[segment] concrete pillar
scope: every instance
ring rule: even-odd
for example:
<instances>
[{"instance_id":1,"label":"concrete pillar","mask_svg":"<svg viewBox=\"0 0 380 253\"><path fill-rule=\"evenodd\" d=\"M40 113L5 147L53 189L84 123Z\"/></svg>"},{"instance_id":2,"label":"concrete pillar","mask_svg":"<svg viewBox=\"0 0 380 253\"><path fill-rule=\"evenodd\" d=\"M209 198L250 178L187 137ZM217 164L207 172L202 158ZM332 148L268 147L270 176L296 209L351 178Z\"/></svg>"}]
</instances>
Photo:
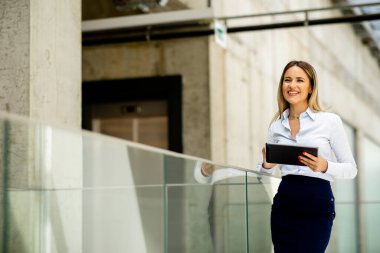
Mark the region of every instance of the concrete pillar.
<instances>
[{"instance_id":1,"label":"concrete pillar","mask_svg":"<svg viewBox=\"0 0 380 253\"><path fill-rule=\"evenodd\" d=\"M62 1L54 0L22 0L18 1L2 0L0 4L0 60L0 106L0 110L4 110L47 122L76 128L80 127L81 121L81 5L79 0L66 0Z\"/></svg>"},{"instance_id":2,"label":"concrete pillar","mask_svg":"<svg viewBox=\"0 0 380 253\"><path fill-rule=\"evenodd\" d=\"M0 0L0 110L18 114L50 124L79 129L81 125L81 0ZM4 153L9 160L8 165L0 168L0 178L8 190L1 198L1 216L6 218L1 225L7 231L3 236L2 249L11 252L81 252L82 197L80 190L74 191L48 191L44 189L80 189L82 185L82 135L26 122L11 121L7 126L9 130L8 141L1 139L0 150L7 146L9 151ZM1 130L6 124L0 120Z\"/></svg>"}]
</instances>

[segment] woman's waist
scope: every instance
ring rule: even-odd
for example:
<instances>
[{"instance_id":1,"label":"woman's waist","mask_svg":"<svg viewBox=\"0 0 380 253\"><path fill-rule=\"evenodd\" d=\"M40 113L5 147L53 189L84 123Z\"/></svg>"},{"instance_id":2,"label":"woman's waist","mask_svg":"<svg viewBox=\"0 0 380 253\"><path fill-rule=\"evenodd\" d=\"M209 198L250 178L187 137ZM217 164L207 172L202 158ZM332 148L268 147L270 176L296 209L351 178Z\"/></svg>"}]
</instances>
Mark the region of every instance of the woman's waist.
<instances>
[{"instance_id":1,"label":"woman's waist","mask_svg":"<svg viewBox=\"0 0 380 253\"><path fill-rule=\"evenodd\" d=\"M282 182L297 183L295 184L302 185L309 185L314 186L312 185L324 187L325 186L331 187L331 185L329 181L318 177L313 177L301 175L291 174L289 174L282 177Z\"/></svg>"},{"instance_id":2,"label":"woman's waist","mask_svg":"<svg viewBox=\"0 0 380 253\"><path fill-rule=\"evenodd\" d=\"M282 177L284 177L290 175L296 175L303 176L307 178L311 177L312 178L317 178L328 182L333 182L334 178L330 175L326 173L318 172L314 172L309 168L305 166L289 165L280 165L280 168Z\"/></svg>"},{"instance_id":3,"label":"woman's waist","mask_svg":"<svg viewBox=\"0 0 380 253\"><path fill-rule=\"evenodd\" d=\"M326 180L319 178L306 176L296 175L287 175L283 176L277 193L283 194L301 197L307 198L312 197L322 197L331 198L333 195L330 182Z\"/></svg>"}]
</instances>

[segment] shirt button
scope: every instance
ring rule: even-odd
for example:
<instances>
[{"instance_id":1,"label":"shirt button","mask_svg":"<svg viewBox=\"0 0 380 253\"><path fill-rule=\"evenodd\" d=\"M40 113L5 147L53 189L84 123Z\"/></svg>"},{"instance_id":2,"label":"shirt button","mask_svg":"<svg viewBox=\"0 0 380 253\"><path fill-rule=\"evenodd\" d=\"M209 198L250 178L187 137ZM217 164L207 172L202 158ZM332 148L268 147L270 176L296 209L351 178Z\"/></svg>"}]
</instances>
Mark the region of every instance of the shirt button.
<instances>
[{"instance_id":1,"label":"shirt button","mask_svg":"<svg viewBox=\"0 0 380 253\"><path fill-rule=\"evenodd\" d=\"M299 170L299 174L302 175L305 173L303 170Z\"/></svg>"}]
</instances>

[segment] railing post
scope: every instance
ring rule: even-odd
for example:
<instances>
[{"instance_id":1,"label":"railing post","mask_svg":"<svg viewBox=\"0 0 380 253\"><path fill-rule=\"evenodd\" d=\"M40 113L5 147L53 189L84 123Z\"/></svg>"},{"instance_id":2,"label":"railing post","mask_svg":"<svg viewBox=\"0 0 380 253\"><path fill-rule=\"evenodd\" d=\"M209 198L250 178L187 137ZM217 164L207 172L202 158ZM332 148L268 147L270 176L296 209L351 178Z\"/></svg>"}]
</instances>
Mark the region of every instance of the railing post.
<instances>
[{"instance_id":1,"label":"railing post","mask_svg":"<svg viewBox=\"0 0 380 253\"><path fill-rule=\"evenodd\" d=\"M164 253L167 253L168 251L168 196L167 177L167 160L166 156L164 156L163 161L163 191L164 197L163 195L164 205L164 211L163 219L164 225Z\"/></svg>"},{"instance_id":2,"label":"railing post","mask_svg":"<svg viewBox=\"0 0 380 253\"><path fill-rule=\"evenodd\" d=\"M8 188L9 184L8 179L9 170L9 166L10 160L9 162L10 144L9 138L10 132L10 125L9 121L5 119L3 122L3 132L2 159L2 174L3 172L2 179L3 179L2 186L2 190L3 194L2 199L2 241L1 245L2 245L2 252L8 252L8 230L9 232L8 226L9 222L8 205L9 201L8 200Z\"/></svg>"},{"instance_id":3,"label":"railing post","mask_svg":"<svg viewBox=\"0 0 380 253\"><path fill-rule=\"evenodd\" d=\"M247 173L249 172L245 172L245 204L246 222L246 252L248 253L249 251L249 225L248 218L249 220L248 205L248 177Z\"/></svg>"}]
</instances>

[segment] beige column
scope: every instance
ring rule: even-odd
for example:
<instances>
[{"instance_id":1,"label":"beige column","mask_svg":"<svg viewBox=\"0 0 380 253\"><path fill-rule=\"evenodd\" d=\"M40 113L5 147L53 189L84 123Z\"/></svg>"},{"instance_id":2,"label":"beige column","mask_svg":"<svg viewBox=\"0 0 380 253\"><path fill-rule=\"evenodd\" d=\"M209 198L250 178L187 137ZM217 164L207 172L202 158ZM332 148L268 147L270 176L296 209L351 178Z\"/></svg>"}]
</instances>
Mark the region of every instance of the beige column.
<instances>
[{"instance_id":1,"label":"beige column","mask_svg":"<svg viewBox=\"0 0 380 253\"><path fill-rule=\"evenodd\" d=\"M2 0L0 4L0 60L0 106L0 110L5 110L14 113L25 115L29 117L51 123L79 128L81 123L81 8L80 1L74 0L59 1L55 0L22 0L18 1Z\"/></svg>"},{"instance_id":2,"label":"beige column","mask_svg":"<svg viewBox=\"0 0 380 253\"><path fill-rule=\"evenodd\" d=\"M6 111L57 126L79 129L81 125L81 0L0 0L0 111ZM7 219L0 224L7 232L3 248L11 252L80 252L82 247L82 197L80 189L82 185L82 137L78 134L39 125L12 122L6 126L3 121L0 121L1 134L5 128L9 127L9 142L4 143L4 139L0 138L1 159L4 159L3 147L8 146L8 151L5 155L9 158L9 166L1 168L0 181L8 186L6 194L1 196L1 215ZM5 170L8 176L5 182L3 178ZM46 191L47 188L59 190Z\"/></svg>"}]
</instances>

